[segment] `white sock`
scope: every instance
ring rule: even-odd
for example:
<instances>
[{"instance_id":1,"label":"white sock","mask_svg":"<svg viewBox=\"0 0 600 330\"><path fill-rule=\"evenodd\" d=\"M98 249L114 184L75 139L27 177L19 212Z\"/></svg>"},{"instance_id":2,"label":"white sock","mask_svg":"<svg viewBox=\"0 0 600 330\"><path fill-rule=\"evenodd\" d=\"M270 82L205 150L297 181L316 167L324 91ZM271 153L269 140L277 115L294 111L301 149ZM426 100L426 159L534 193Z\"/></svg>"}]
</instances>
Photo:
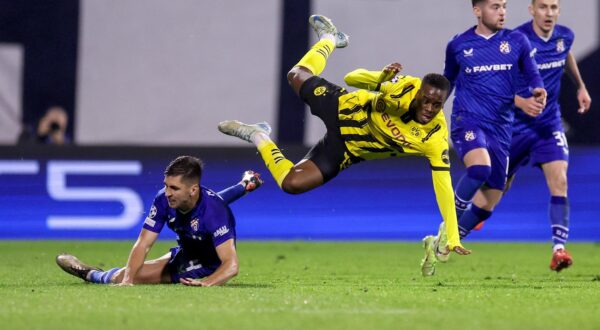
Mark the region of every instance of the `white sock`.
<instances>
[{"instance_id":1,"label":"white sock","mask_svg":"<svg viewBox=\"0 0 600 330\"><path fill-rule=\"evenodd\" d=\"M334 43L334 44L336 43L336 39L334 35L329 33L323 33L325 34L321 35L320 40L327 39L328 39Z\"/></svg>"}]
</instances>

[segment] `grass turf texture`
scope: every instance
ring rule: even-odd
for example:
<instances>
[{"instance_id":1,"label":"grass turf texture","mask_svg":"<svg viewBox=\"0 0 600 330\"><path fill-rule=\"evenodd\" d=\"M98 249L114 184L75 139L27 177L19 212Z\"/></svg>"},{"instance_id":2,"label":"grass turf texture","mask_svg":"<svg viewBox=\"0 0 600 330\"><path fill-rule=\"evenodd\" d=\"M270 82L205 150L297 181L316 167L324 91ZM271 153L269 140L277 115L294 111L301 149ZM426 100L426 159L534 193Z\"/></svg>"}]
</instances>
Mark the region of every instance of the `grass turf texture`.
<instances>
[{"instance_id":1,"label":"grass turf texture","mask_svg":"<svg viewBox=\"0 0 600 330\"><path fill-rule=\"evenodd\" d=\"M175 329L380 329L384 328L449 329L598 329L600 325L600 244L569 244L575 263L573 267L557 274L549 270L550 249L548 244L466 243L475 252L469 257L452 256L450 263L438 265L437 274L430 278L421 278L419 268L422 251L418 243L372 243L364 242L342 243L312 242L239 242L240 274L225 287L202 288L177 285L146 285L123 287L87 284L59 269L54 262L55 255L61 252L70 252L85 262L107 268L125 264L132 242L25 241L21 242L0 241L0 323L3 329L110 329L121 328L144 329L164 328ZM158 257L167 251L172 243L159 241L152 250L150 257Z\"/></svg>"}]
</instances>

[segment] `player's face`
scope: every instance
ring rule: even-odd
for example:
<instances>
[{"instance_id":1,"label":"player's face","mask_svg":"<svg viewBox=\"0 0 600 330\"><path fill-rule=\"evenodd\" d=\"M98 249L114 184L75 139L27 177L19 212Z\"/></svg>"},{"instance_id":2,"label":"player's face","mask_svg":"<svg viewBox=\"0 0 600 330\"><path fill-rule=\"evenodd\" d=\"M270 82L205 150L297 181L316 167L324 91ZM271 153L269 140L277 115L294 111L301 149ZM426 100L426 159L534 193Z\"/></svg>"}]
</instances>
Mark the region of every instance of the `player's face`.
<instances>
[{"instance_id":1,"label":"player's face","mask_svg":"<svg viewBox=\"0 0 600 330\"><path fill-rule=\"evenodd\" d=\"M533 17L533 21L535 26L545 33L550 33L553 29L557 22L560 11L559 0L536 0L533 4L529 6L530 13Z\"/></svg>"},{"instance_id":2,"label":"player's face","mask_svg":"<svg viewBox=\"0 0 600 330\"><path fill-rule=\"evenodd\" d=\"M198 184L189 183L182 179L181 175L176 176L165 176L164 182L165 188L165 194L168 200L169 207L178 209L182 211L186 211L191 209L196 205L194 205L197 200L195 197L197 194L199 189Z\"/></svg>"},{"instance_id":3,"label":"player's face","mask_svg":"<svg viewBox=\"0 0 600 330\"><path fill-rule=\"evenodd\" d=\"M480 21L482 25L491 31L496 32L504 27L506 12L506 0L489 0L479 4L474 7L474 12Z\"/></svg>"},{"instance_id":4,"label":"player's face","mask_svg":"<svg viewBox=\"0 0 600 330\"><path fill-rule=\"evenodd\" d=\"M416 105L415 120L421 124L427 124L440 112L448 95L448 92L429 85L422 85L422 86L415 98Z\"/></svg>"}]
</instances>

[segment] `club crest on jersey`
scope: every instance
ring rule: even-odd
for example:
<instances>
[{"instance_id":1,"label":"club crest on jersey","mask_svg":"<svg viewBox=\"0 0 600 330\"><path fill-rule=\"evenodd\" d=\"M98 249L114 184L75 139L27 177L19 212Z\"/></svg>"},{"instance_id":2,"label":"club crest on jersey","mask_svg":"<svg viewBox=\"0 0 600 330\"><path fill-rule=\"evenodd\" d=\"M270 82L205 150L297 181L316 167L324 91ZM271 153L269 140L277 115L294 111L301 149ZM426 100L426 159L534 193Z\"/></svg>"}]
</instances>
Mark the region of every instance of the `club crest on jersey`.
<instances>
[{"instance_id":1,"label":"club crest on jersey","mask_svg":"<svg viewBox=\"0 0 600 330\"><path fill-rule=\"evenodd\" d=\"M473 52L474 52L473 48L469 48L471 49L464 49L463 52L464 57L468 57L473 56Z\"/></svg>"},{"instance_id":2,"label":"club crest on jersey","mask_svg":"<svg viewBox=\"0 0 600 330\"><path fill-rule=\"evenodd\" d=\"M320 96L325 94L327 90L327 88L323 86L318 86L314 91L314 95L316 96Z\"/></svg>"},{"instance_id":3,"label":"club crest on jersey","mask_svg":"<svg viewBox=\"0 0 600 330\"><path fill-rule=\"evenodd\" d=\"M511 47L508 41L502 41L499 47L500 52L504 54L509 54L511 51Z\"/></svg>"},{"instance_id":4,"label":"club crest on jersey","mask_svg":"<svg viewBox=\"0 0 600 330\"><path fill-rule=\"evenodd\" d=\"M564 38L563 40L562 38L557 40L556 47L557 52L564 52L565 50Z\"/></svg>"},{"instance_id":5,"label":"club crest on jersey","mask_svg":"<svg viewBox=\"0 0 600 330\"><path fill-rule=\"evenodd\" d=\"M411 134L416 137L419 137L421 134L420 128L412 126L414 127L411 127Z\"/></svg>"},{"instance_id":6,"label":"club crest on jersey","mask_svg":"<svg viewBox=\"0 0 600 330\"><path fill-rule=\"evenodd\" d=\"M199 223L198 219L197 218L193 219L190 223L190 225L193 230L194 231L198 231Z\"/></svg>"},{"instance_id":7,"label":"club crest on jersey","mask_svg":"<svg viewBox=\"0 0 600 330\"><path fill-rule=\"evenodd\" d=\"M152 205L151 210L150 208L149 216L147 216L151 219L153 219L156 215L157 213L157 209L155 205Z\"/></svg>"},{"instance_id":8,"label":"club crest on jersey","mask_svg":"<svg viewBox=\"0 0 600 330\"><path fill-rule=\"evenodd\" d=\"M375 110L378 112L384 112L384 111L386 107L385 101L381 99L378 99L376 103Z\"/></svg>"},{"instance_id":9,"label":"club crest on jersey","mask_svg":"<svg viewBox=\"0 0 600 330\"><path fill-rule=\"evenodd\" d=\"M465 134L465 138L464 136L465 141L473 141L475 138L476 137L474 132L472 131L467 131Z\"/></svg>"}]
</instances>

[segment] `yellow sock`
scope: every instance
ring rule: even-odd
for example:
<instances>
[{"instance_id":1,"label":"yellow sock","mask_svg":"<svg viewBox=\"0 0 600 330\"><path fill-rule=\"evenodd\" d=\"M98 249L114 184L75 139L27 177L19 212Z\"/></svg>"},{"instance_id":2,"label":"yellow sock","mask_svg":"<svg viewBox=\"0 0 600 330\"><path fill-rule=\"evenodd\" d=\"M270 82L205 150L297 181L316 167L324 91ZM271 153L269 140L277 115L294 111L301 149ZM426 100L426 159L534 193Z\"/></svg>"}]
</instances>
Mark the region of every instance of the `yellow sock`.
<instances>
[{"instance_id":1,"label":"yellow sock","mask_svg":"<svg viewBox=\"0 0 600 330\"><path fill-rule=\"evenodd\" d=\"M335 43L328 39L322 39L313 46L295 66L300 66L304 67L308 69L315 75L320 75L324 69L328 58L335 48Z\"/></svg>"},{"instance_id":2,"label":"yellow sock","mask_svg":"<svg viewBox=\"0 0 600 330\"><path fill-rule=\"evenodd\" d=\"M293 163L284 157L280 150L274 142L270 141L264 141L259 143L257 147L268 169L269 170L279 186L281 188L283 181L294 165Z\"/></svg>"}]
</instances>

